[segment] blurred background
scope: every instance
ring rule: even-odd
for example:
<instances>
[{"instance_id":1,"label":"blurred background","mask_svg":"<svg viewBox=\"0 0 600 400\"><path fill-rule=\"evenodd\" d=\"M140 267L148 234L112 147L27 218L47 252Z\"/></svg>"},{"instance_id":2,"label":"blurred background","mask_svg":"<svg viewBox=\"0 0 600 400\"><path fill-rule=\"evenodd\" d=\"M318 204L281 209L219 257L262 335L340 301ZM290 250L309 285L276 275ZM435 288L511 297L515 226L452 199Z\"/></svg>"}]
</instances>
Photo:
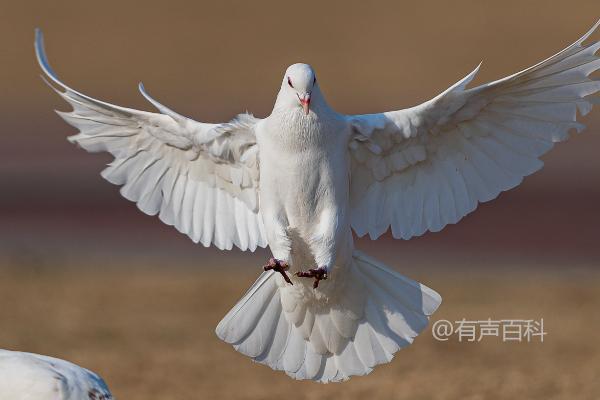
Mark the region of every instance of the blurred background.
<instances>
[{"instance_id":1,"label":"blurred background","mask_svg":"<svg viewBox=\"0 0 600 400\"><path fill-rule=\"evenodd\" d=\"M203 248L120 197L118 188L103 181L98 172L111 160L107 155L89 155L64 140L75 132L52 111L68 107L41 81L33 50L34 27L43 28L50 63L67 84L93 97L128 107L152 110L135 88L142 80L153 97L180 113L204 122L221 122L246 109L261 118L269 114L285 67L298 61L313 64L330 105L342 113L367 113L408 107L431 98L484 62L475 84L503 77L533 64L567 46L590 28L600 15L597 1L439 1L419 2L397 1L187 1L0 1L0 328L0 347L39 352L71 359L103 374L119 399L264 398L356 398L375 394L379 398L502 398L517 394L532 398L599 398L599 348L588 340L598 328L600 245L600 110L583 119L589 128L544 156L545 168L514 189L441 232L406 241L359 239L358 247L441 292L445 302L433 318L544 318L549 332L546 343L535 345L438 343L426 332L391 364L341 386L291 382L286 376L252 364L215 338L213 327L254 279L269 253L244 254ZM560 371L566 364L578 369L567 374Z\"/></svg>"}]
</instances>

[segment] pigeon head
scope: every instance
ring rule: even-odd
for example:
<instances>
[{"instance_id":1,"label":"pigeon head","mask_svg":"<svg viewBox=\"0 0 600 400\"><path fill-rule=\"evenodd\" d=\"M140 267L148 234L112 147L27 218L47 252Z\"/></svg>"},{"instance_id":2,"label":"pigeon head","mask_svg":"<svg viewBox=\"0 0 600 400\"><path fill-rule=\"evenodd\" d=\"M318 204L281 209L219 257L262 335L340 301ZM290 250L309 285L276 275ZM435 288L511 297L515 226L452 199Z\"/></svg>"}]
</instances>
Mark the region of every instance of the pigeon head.
<instances>
[{"instance_id":1,"label":"pigeon head","mask_svg":"<svg viewBox=\"0 0 600 400\"><path fill-rule=\"evenodd\" d=\"M283 80L280 95L285 97L288 101L286 102L292 106L298 106L303 108L305 114L308 115L310 110L311 97L313 94L313 90L317 85L315 73L310 65L301 63L296 63L287 68Z\"/></svg>"}]
</instances>

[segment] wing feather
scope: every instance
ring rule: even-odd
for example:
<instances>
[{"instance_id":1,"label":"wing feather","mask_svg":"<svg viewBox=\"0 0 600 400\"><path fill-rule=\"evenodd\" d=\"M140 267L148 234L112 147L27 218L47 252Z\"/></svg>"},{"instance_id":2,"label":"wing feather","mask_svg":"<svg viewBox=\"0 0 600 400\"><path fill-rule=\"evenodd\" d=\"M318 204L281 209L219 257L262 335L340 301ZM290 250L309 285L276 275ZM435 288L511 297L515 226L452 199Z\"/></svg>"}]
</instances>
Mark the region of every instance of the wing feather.
<instances>
[{"instance_id":1,"label":"wing feather","mask_svg":"<svg viewBox=\"0 0 600 400\"><path fill-rule=\"evenodd\" d=\"M139 88L141 93L161 113L155 113L125 108L94 99L70 88L60 81L49 65L44 51L42 34L37 30L35 46L38 61L51 87L74 109L70 112L57 112L65 121L79 130L78 134L69 137L69 141L91 152L107 151L115 157L101 175L111 183L122 186L120 192L127 199L137 203L138 208L148 215L158 215L162 221L206 246L213 244L220 249L231 249L234 245L245 251L267 246L258 205L258 186L259 182L258 153L254 129L259 120L248 114L240 115L228 123L212 124L197 122L178 114L150 97L141 83Z\"/></svg>"},{"instance_id":2,"label":"wing feather","mask_svg":"<svg viewBox=\"0 0 600 400\"><path fill-rule=\"evenodd\" d=\"M352 157L351 204L352 227L359 236L368 234L375 239L391 227L393 237L407 239L431 231L438 231L448 224L455 223L476 208L478 203L494 199L502 192L520 184L524 177L540 169L543 164L539 157L551 149L555 143L566 140L571 132L581 132L585 127L576 119L590 112L593 104L600 102L595 96L600 90L600 81L589 76L600 69L600 58L595 54L600 48L600 42L582 44L600 24L599 20L590 31L566 49L527 69L502 79L470 89L466 88L480 67L432 100L408 109L377 114L347 116L355 134L349 148Z\"/></svg>"}]
</instances>

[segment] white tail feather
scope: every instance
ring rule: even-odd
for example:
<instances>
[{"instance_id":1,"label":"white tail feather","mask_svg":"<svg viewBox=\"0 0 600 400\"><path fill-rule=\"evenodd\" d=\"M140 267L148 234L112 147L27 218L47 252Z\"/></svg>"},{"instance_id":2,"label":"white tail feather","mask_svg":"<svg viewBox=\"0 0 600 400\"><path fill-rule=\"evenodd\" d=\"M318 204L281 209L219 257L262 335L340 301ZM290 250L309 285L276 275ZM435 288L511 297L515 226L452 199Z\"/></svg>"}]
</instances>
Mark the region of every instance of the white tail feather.
<instances>
[{"instance_id":1,"label":"white tail feather","mask_svg":"<svg viewBox=\"0 0 600 400\"><path fill-rule=\"evenodd\" d=\"M238 303L223 319L216 328L217 335L240 352L250 357L255 361L285 372L294 379L308 379L324 383L343 381L355 375L369 374L376 365L389 362L397 351L411 344L414 339L428 324L428 317L437 309L442 299L435 291L392 270L361 252L356 251L349 266L332 274L330 280L343 281L336 291L328 291L326 286L330 281L321 282L323 289L320 295L299 296L306 287L298 280L294 286L287 285L280 276L272 271L263 273Z\"/></svg>"}]
</instances>

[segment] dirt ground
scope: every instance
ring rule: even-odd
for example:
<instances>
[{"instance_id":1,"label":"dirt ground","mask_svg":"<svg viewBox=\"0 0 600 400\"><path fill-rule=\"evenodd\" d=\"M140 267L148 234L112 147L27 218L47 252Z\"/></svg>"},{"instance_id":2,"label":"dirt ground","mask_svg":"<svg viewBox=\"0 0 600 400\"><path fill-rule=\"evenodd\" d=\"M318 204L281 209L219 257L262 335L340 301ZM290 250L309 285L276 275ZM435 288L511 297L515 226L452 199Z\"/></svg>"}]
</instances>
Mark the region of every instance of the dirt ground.
<instances>
[{"instance_id":1,"label":"dirt ground","mask_svg":"<svg viewBox=\"0 0 600 400\"><path fill-rule=\"evenodd\" d=\"M600 275L588 269L568 274L538 270L498 274L467 270L447 271L415 270L403 272L430 285L442 294L445 300L433 319L544 319L546 335L543 343L503 343L499 338L489 337L478 343L460 343L455 338L445 342L435 341L428 327L411 347L401 351L391 363L377 368L367 377L356 377L345 383L325 385L294 381L282 373L251 362L214 336L214 327L254 279L253 272L236 270L210 272L200 269L93 268L85 271L43 269L37 270L0 268L0 346L4 348L43 353L67 359L101 373L118 399L134 400L209 399L432 399L597 399L600 394L600 346L596 340L600 325L598 316Z\"/></svg>"}]
</instances>

